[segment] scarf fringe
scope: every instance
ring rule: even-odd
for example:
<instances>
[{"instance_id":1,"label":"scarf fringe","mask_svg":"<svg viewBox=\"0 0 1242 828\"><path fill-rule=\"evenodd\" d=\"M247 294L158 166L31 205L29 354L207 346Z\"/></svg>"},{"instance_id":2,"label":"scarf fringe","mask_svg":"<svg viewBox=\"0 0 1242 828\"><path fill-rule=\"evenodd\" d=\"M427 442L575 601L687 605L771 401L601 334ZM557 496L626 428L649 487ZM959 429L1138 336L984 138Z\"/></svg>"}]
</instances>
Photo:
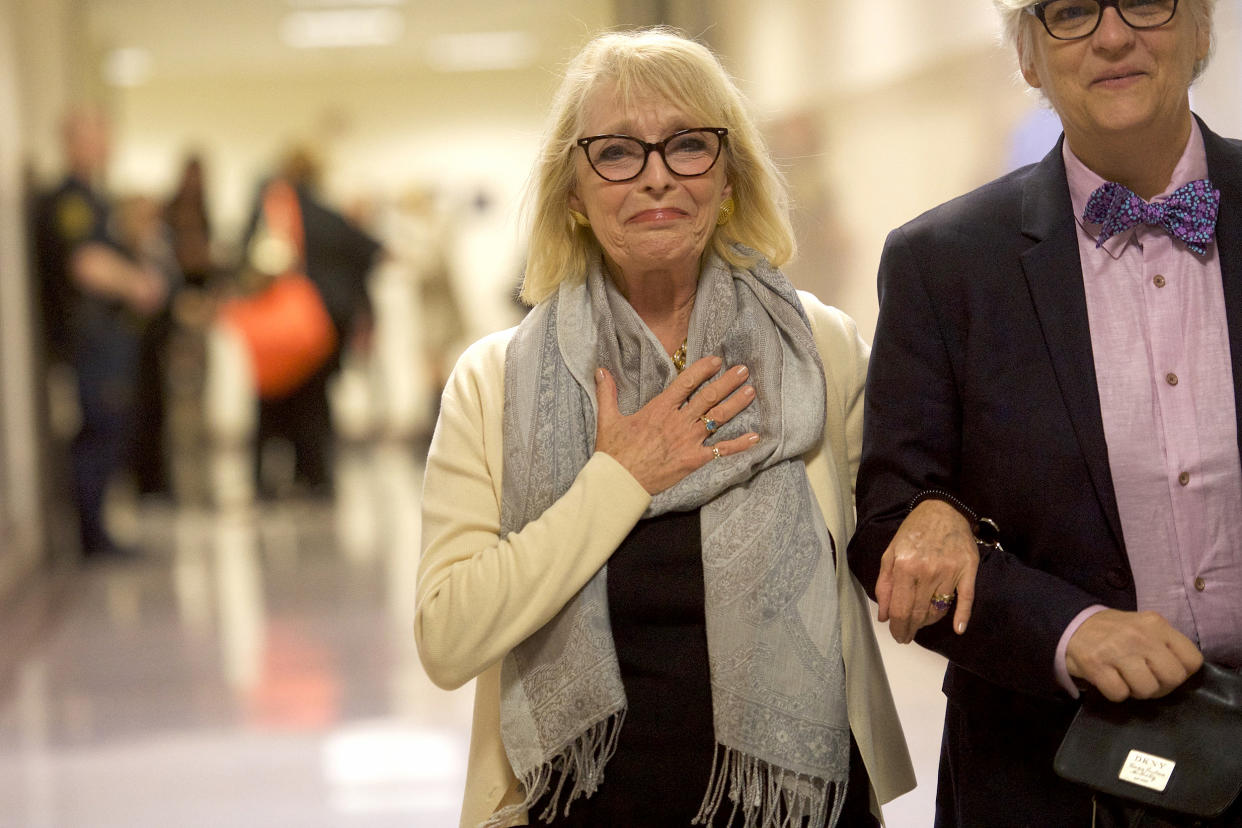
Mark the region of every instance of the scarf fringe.
<instances>
[{"instance_id":1,"label":"scarf fringe","mask_svg":"<svg viewBox=\"0 0 1242 828\"><path fill-rule=\"evenodd\" d=\"M564 799L564 814L568 816L570 804L580 796L590 797L594 794L603 780L605 766L615 753L625 713L623 709L588 728L561 751L521 780L526 796L521 803L503 808L495 812L479 828L499 828L509 824L514 817L525 815L552 789L554 778L556 786L547 806L538 817L543 822L550 822L555 816L564 795L567 782L572 778L572 785Z\"/></svg>"},{"instance_id":2,"label":"scarf fringe","mask_svg":"<svg viewBox=\"0 0 1242 828\"><path fill-rule=\"evenodd\" d=\"M762 760L726 746L717 744L707 790L699 812L692 821L692 825L711 825L727 795L733 806L727 824L731 826L740 810L742 816L742 828L816 828L823 825L836 826L844 806L847 781L826 780L776 767ZM826 821L831 801L831 821Z\"/></svg>"}]
</instances>

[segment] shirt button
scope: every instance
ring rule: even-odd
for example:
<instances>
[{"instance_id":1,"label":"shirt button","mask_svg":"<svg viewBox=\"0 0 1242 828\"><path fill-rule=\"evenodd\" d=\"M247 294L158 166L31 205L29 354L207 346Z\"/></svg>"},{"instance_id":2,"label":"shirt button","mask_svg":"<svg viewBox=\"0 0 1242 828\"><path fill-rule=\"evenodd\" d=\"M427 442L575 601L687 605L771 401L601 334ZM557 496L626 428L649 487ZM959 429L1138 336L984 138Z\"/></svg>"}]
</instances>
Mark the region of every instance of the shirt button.
<instances>
[{"instance_id":1,"label":"shirt button","mask_svg":"<svg viewBox=\"0 0 1242 828\"><path fill-rule=\"evenodd\" d=\"M1197 591L1202 592L1206 589L1206 581L1201 577L1195 579L1194 586Z\"/></svg>"},{"instance_id":2,"label":"shirt button","mask_svg":"<svg viewBox=\"0 0 1242 828\"><path fill-rule=\"evenodd\" d=\"M1179 380L1175 373L1169 372L1165 378L1167 383L1171 386L1176 386Z\"/></svg>"},{"instance_id":3,"label":"shirt button","mask_svg":"<svg viewBox=\"0 0 1242 828\"><path fill-rule=\"evenodd\" d=\"M1179 474L1178 478L1178 482L1183 486L1189 485L1190 478L1190 474L1184 471Z\"/></svg>"},{"instance_id":4,"label":"shirt button","mask_svg":"<svg viewBox=\"0 0 1242 828\"><path fill-rule=\"evenodd\" d=\"M1153 282L1157 288L1163 288L1166 284L1166 280L1164 276L1159 274L1154 277Z\"/></svg>"},{"instance_id":5,"label":"shirt button","mask_svg":"<svg viewBox=\"0 0 1242 828\"><path fill-rule=\"evenodd\" d=\"M1127 570L1121 567L1114 567L1107 570L1104 575L1104 580L1107 585L1113 589L1118 590L1128 589L1132 583L1131 579Z\"/></svg>"}]
</instances>

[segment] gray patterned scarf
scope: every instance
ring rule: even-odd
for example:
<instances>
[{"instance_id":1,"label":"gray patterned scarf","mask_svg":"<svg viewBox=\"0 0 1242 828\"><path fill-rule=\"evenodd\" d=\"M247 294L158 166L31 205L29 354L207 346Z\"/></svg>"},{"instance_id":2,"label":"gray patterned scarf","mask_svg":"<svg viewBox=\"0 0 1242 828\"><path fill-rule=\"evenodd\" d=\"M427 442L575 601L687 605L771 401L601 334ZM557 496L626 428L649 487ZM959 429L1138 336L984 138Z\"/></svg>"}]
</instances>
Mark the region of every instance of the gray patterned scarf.
<instances>
[{"instance_id":1,"label":"gray patterned scarf","mask_svg":"<svg viewBox=\"0 0 1242 828\"><path fill-rule=\"evenodd\" d=\"M752 269L735 268L713 254L702 271L689 327L688 361L707 354L721 355L725 365L746 364L757 401L720 429L720 440L755 431L763 438L749 451L714 460L654 498L644 517L699 508L716 754L697 824L709 824L727 796L746 827L824 825L837 823L848 777L849 738L832 542L810 487L801 455L822 440L825 398L824 371L804 312L788 279L761 259ZM596 416L593 371L603 365L616 377L621 413L630 415L666 387L676 372L662 346L606 276L598 259L583 284L567 285L531 311L511 341L506 356L501 534L512 533L539 516L569 488L593 451ZM505 657L502 668L501 730L507 756L526 793L523 804L497 811L485 825L501 825L553 792L542 819L549 820L560 802L595 793L617 742L627 704L611 633L604 568L550 621Z\"/></svg>"}]
</instances>

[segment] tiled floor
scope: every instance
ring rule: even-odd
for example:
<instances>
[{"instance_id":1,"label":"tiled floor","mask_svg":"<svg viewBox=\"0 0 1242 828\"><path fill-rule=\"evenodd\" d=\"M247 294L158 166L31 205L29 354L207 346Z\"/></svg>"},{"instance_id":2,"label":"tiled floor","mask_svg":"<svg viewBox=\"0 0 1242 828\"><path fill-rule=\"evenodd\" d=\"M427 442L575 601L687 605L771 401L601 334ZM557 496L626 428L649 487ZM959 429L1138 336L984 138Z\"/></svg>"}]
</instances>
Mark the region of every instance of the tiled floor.
<instances>
[{"instance_id":1,"label":"tiled floor","mask_svg":"<svg viewBox=\"0 0 1242 828\"><path fill-rule=\"evenodd\" d=\"M7 615L0 674L0 827L5 828L176 828L232 826L379 828L450 828L455 825L464 772L472 694L469 686L450 694L432 686L421 671L411 635L421 474L415 450L401 446L355 450L341 461L336 501L301 501L195 510L142 508L135 526L149 558L135 565L80 569L35 585ZM884 631L882 639L922 786L885 809L890 826L928 827L943 702L938 689L942 661L927 652L893 645Z\"/></svg>"}]
</instances>

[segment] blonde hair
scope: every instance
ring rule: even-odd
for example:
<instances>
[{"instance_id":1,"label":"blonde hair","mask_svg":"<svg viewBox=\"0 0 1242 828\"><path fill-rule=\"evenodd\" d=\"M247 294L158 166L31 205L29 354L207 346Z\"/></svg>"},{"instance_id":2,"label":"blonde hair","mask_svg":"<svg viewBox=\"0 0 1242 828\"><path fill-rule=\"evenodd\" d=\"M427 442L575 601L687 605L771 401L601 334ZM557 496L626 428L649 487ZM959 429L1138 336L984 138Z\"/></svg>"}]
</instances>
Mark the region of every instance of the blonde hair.
<instances>
[{"instance_id":1,"label":"blonde hair","mask_svg":"<svg viewBox=\"0 0 1242 828\"><path fill-rule=\"evenodd\" d=\"M628 103L647 93L671 102L705 126L724 126L729 132L721 158L737 209L729 223L713 231L709 246L732 264L745 266L751 261L733 247L736 242L759 253L777 267L789 260L795 252L786 185L747 109L744 97L710 49L665 27L604 33L592 39L570 63L553 102L543 145L531 177L526 204L530 222L527 263L520 296L532 306L555 292L563 281L583 279L590 259L600 249L591 229L576 226L569 216L569 195L576 183L573 153L583 128L582 117L585 102L596 89L614 83L621 102Z\"/></svg>"},{"instance_id":2,"label":"blonde hair","mask_svg":"<svg viewBox=\"0 0 1242 828\"><path fill-rule=\"evenodd\" d=\"M1027 13L1026 9L1035 4L1030 0L992 0L1000 15L1002 27L1002 39L1014 49L1024 70L1031 68L1033 49L1032 37L1038 33L1042 26L1034 15ZM1212 38L1209 53L1195 64L1192 80L1198 79L1207 67L1215 47L1212 25L1216 0L1182 0L1178 12L1189 11L1192 15L1196 26L1207 31Z\"/></svg>"}]
</instances>

